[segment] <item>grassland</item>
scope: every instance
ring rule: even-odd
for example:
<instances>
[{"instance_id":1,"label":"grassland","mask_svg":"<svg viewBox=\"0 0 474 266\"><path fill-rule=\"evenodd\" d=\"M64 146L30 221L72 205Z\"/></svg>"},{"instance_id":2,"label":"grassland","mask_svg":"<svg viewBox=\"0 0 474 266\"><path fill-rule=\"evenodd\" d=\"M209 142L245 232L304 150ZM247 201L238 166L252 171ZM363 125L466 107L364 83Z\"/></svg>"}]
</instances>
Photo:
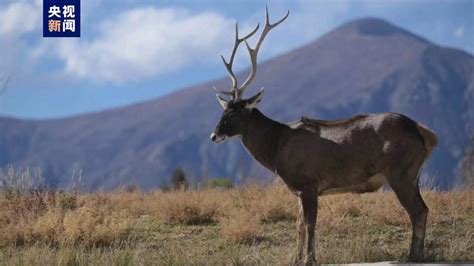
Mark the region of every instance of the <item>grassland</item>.
<instances>
[{"instance_id":1,"label":"grassland","mask_svg":"<svg viewBox=\"0 0 474 266\"><path fill-rule=\"evenodd\" d=\"M158 264L162 265L219 264L263 264L280 265L288 263L296 247L295 219L297 212L296 198L283 186L278 184L267 187L251 186L226 190L178 191L172 192L153 191L148 193L123 189L108 193L81 194L77 193L63 193L53 190L4 190L0 197L0 265L115 265ZM317 225L317 257L320 262L331 263L394 261L406 259L408 251L411 229L408 217L393 193L380 191L375 193L359 195L348 194L321 197ZM425 246L427 261L446 262L474 261L474 188L449 192L424 191L423 195L430 209Z\"/></svg>"}]
</instances>

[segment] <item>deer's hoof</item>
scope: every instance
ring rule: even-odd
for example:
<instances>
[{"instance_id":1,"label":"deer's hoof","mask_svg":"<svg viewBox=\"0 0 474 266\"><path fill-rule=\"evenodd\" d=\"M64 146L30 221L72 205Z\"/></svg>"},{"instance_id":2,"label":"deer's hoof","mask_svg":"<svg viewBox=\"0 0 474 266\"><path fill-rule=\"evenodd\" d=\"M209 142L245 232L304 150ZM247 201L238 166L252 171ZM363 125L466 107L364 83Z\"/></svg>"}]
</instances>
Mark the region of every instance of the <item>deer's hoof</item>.
<instances>
[{"instance_id":1,"label":"deer's hoof","mask_svg":"<svg viewBox=\"0 0 474 266\"><path fill-rule=\"evenodd\" d=\"M304 262L302 256L298 253L297 253L293 256L292 256L291 260L291 264L289 265L298 266L303 266L304 264Z\"/></svg>"},{"instance_id":2,"label":"deer's hoof","mask_svg":"<svg viewBox=\"0 0 474 266\"><path fill-rule=\"evenodd\" d=\"M303 260L292 260L292 263L289 265L296 266L302 266L304 265Z\"/></svg>"},{"instance_id":3,"label":"deer's hoof","mask_svg":"<svg viewBox=\"0 0 474 266\"><path fill-rule=\"evenodd\" d=\"M408 260L408 262L422 262L424 261L423 256L424 255L415 255L410 254Z\"/></svg>"},{"instance_id":4,"label":"deer's hoof","mask_svg":"<svg viewBox=\"0 0 474 266\"><path fill-rule=\"evenodd\" d=\"M318 265L316 259L314 255L313 256L309 256L305 261L304 265L307 266L313 266Z\"/></svg>"}]
</instances>

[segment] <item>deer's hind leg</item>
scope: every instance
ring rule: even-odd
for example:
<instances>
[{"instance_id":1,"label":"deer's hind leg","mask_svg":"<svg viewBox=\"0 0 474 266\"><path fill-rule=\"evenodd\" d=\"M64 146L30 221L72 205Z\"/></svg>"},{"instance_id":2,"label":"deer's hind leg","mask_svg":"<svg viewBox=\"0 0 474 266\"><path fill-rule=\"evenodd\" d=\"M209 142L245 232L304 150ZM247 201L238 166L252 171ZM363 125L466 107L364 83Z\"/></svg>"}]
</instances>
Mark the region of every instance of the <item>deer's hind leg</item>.
<instances>
[{"instance_id":1,"label":"deer's hind leg","mask_svg":"<svg viewBox=\"0 0 474 266\"><path fill-rule=\"evenodd\" d=\"M295 255L294 253L293 263L294 265L298 265L303 261L304 257L304 247L306 239L306 230L304 220L304 215L302 201L301 195L298 194L299 200L298 204L299 210L299 211L296 224L297 224L298 239L297 249Z\"/></svg>"},{"instance_id":2,"label":"deer's hind leg","mask_svg":"<svg viewBox=\"0 0 474 266\"><path fill-rule=\"evenodd\" d=\"M421 163L417 164L412 164L412 166L403 171L399 171L399 174L391 175L388 180L398 199L409 215L412 225L412 237L408 261L423 261L423 256L424 242L428 209L421 196L418 184L418 176L421 171Z\"/></svg>"}]
</instances>

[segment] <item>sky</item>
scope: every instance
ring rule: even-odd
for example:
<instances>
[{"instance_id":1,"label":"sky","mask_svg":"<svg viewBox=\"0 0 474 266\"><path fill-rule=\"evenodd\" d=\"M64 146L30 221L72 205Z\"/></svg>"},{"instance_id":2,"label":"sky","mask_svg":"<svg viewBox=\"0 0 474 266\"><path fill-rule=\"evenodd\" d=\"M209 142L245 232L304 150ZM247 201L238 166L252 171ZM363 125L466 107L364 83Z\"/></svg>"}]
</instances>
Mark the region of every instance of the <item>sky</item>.
<instances>
[{"instance_id":1,"label":"sky","mask_svg":"<svg viewBox=\"0 0 474 266\"><path fill-rule=\"evenodd\" d=\"M8 80L8 85L0 95L0 116L9 116L33 119L50 119L94 112L156 98L188 86L227 75L219 55L224 54L227 58L233 43L235 21L239 21L240 31L245 32L264 20L265 2L269 7L271 20L276 20L289 9L290 17L268 36L259 54L260 62L316 40L320 36L349 21L360 18L373 17L384 19L439 45L456 48L474 55L474 0L354 0L350 1L334 0L259 1L213 0L161 0L81 0L81 38L42 38L42 0L0 0L0 82ZM237 55L235 66L236 71L249 66L248 57L244 48ZM210 87L210 97L214 93Z\"/></svg>"}]
</instances>

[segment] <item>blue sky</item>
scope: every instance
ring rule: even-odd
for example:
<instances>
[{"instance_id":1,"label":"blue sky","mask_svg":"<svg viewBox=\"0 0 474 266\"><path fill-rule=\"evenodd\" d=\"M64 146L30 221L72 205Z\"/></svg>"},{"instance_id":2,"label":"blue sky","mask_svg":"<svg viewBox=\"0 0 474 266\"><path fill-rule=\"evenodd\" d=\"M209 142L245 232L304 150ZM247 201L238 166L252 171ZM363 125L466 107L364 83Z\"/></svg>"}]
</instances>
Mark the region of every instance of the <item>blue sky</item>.
<instances>
[{"instance_id":1,"label":"blue sky","mask_svg":"<svg viewBox=\"0 0 474 266\"><path fill-rule=\"evenodd\" d=\"M242 32L252 27L259 21L263 23L264 1L226 1L208 0L204 1L100 0L82 0L82 30L80 39L42 38L42 0L1 0L0 5L0 77L7 75L11 77L8 87L0 96L0 115L39 119L62 117L107 109L158 97L183 87L227 75L219 57L221 53L227 55L232 44L235 20L239 20ZM474 1L464 0L394 0L390 1L374 0L341 1L333 0L298 1L267 1L273 20L290 10L290 18L269 35L260 54L259 62L310 42L345 22L362 17L378 17L411 31L435 43L464 50L474 55ZM243 52L238 54L236 69L242 69L248 65L247 55Z\"/></svg>"}]
</instances>

